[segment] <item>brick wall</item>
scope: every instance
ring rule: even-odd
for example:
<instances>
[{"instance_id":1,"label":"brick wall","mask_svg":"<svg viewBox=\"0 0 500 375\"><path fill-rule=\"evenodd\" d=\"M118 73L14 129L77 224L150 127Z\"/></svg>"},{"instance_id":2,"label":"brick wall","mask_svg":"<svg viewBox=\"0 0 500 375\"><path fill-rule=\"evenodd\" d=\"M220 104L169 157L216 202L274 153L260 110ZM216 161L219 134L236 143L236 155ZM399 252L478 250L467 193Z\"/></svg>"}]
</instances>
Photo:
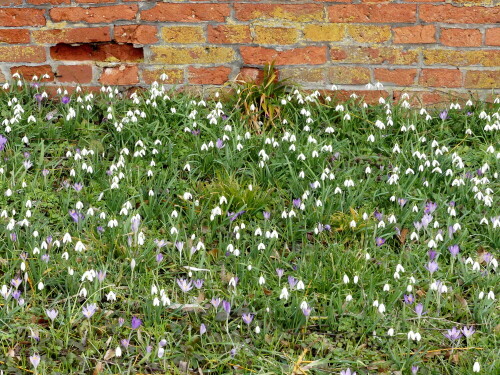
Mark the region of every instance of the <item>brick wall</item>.
<instances>
[{"instance_id":1,"label":"brick wall","mask_svg":"<svg viewBox=\"0 0 500 375\"><path fill-rule=\"evenodd\" d=\"M500 8L498 0L359 0L336 2L325 0L229 0L225 1L203 0L146 1L114 0L0 0L0 81L10 78L17 70L26 77L47 74L52 85L72 85L76 82L93 87L103 84L122 85L144 85L153 82L165 71L171 84L218 85L237 76L256 77L259 69L264 63L275 60L282 77L289 77L309 88L329 88L333 83L345 90L363 90L366 83L382 82L387 92L396 96L404 89L421 93L426 101L438 100L443 90L463 96L472 91L483 97L500 87Z\"/></svg>"}]
</instances>

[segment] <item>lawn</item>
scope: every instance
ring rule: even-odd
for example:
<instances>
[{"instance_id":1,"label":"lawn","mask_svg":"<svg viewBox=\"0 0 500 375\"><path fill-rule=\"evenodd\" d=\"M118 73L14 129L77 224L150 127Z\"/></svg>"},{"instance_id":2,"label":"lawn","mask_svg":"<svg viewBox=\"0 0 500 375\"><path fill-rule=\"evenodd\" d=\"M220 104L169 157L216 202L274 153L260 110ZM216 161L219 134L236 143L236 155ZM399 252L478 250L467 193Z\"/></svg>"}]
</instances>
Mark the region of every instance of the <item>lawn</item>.
<instances>
[{"instance_id":1,"label":"lawn","mask_svg":"<svg viewBox=\"0 0 500 375\"><path fill-rule=\"evenodd\" d=\"M406 96L396 103L382 97L377 104L365 104L361 96L340 102L334 92L307 92L284 86L239 86L239 92L202 97L170 91L160 83L129 98L109 86L98 93L78 92L47 98L41 84L16 80L0 88L0 224L0 369L6 374L355 374L500 374L498 257L500 242L499 166L500 101L451 103L440 109L423 108Z\"/></svg>"}]
</instances>

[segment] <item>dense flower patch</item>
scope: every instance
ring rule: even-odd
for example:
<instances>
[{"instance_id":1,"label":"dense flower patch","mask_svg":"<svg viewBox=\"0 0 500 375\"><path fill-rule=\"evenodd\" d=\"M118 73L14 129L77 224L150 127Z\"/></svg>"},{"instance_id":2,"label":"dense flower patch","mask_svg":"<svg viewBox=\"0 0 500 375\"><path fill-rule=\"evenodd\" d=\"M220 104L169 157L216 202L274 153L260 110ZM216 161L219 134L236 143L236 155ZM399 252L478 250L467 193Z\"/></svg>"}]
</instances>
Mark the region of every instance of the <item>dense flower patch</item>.
<instances>
[{"instance_id":1,"label":"dense flower patch","mask_svg":"<svg viewBox=\"0 0 500 375\"><path fill-rule=\"evenodd\" d=\"M149 91L126 98L109 86L99 94L62 92L54 103L40 88L20 83L21 87L6 84L0 92L2 129L0 139L0 273L1 369L6 373L184 373L445 374L496 373L498 369L498 252L500 241L499 193L499 103L452 103L445 111L411 107L406 97L394 104L381 98L378 105L367 105L358 97L342 103L317 92L308 94L297 91L284 94L276 103L274 125L263 130L248 125L249 114L230 102L170 93L156 83Z\"/></svg>"}]
</instances>

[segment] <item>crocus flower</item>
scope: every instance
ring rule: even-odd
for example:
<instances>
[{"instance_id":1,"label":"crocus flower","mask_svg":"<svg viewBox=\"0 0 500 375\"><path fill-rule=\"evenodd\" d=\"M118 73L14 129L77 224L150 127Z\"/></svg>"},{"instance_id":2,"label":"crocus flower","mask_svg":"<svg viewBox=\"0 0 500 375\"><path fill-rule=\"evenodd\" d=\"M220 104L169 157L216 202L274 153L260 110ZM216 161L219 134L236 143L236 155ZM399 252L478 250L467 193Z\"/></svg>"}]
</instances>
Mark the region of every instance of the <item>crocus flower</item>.
<instances>
[{"instance_id":1,"label":"crocus flower","mask_svg":"<svg viewBox=\"0 0 500 375\"><path fill-rule=\"evenodd\" d=\"M406 304L413 304L414 300L414 298L412 294L406 295L405 293L404 298L405 305Z\"/></svg>"},{"instance_id":2,"label":"crocus flower","mask_svg":"<svg viewBox=\"0 0 500 375\"><path fill-rule=\"evenodd\" d=\"M386 240L380 237L377 237L375 241L377 246L379 247L383 245L386 241Z\"/></svg>"},{"instance_id":3,"label":"crocus flower","mask_svg":"<svg viewBox=\"0 0 500 375\"><path fill-rule=\"evenodd\" d=\"M354 372L349 368L345 370L342 370L340 373L340 375L356 375L356 372Z\"/></svg>"},{"instance_id":4,"label":"crocus flower","mask_svg":"<svg viewBox=\"0 0 500 375\"><path fill-rule=\"evenodd\" d=\"M435 259L437 255L437 252L434 250L429 250L428 253L429 258L431 261Z\"/></svg>"},{"instance_id":5,"label":"crocus flower","mask_svg":"<svg viewBox=\"0 0 500 375\"><path fill-rule=\"evenodd\" d=\"M185 293L189 291L193 288L192 285L192 281L187 282L187 280L185 279L177 279L177 283L181 290Z\"/></svg>"},{"instance_id":6,"label":"crocus flower","mask_svg":"<svg viewBox=\"0 0 500 375\"><path fill-rule=\"evenodd\" d=\"M142 323L141 319L138 318L134 316L132 319L131 324L132 329L136 329L140 327L142 324Z\"/></svg>"},{"instance_id":7,"label":"crocus flower","mask_svg":"<svg viewBox=\"0 0 500 375\"><path fill-rule=\"evenodd\" d=\"M427 203L424 209L424 213L427 214L432 214L437 208L437 203L433 202L427 202Z\"/></svg>"},{"instance_id":8,"label":"crocus flower","mask_svg":"<svg viewBox=\"0 0 500 375\"><path fill-rule=\"evenodd\" d=\"M270 214L271 216L270 212L264 211L263 214L265 220L269 220L270 218Z\"/></svg>"},{"instance_id":9,"label":"crocus flower","mask_svg":"<svg viewBox=\"0 0 500 375\"><path fill-rule=\"evenodd\" d=\"M224 143L221 139L217 139L216 143L216 147L219 149L222 149L224 147Z\"/></svg>"},{"instance_id":10,"label":"crocus flower","mask_svg":"<svg viewBox=\"0 0 500 375\"><path fill-rule=\"evenodd\" d=\"M439 267L438 266L437 262L433 261L429 262L428 263L425 267L431 274L438 270Z\"/></svg>"},{"instance_id":11,"label":"crocus flower","mask_svg":"<svg viewBox=\"0 0 500 375\"><path fill-rule=\"evenodd\" d=\"M418 317L421 317L424 313L424 308L422 303L418 303L415 307L415 310L414 310Z\"/></svg>"},{"instance_id":12,"label":"crocus flower","mask_svg":"<svg viewBox=\"0 0 500 375\"><path fill-rule=\"evenodd\" d=\"M447 119L448 117L448 112L446 111L442 111L444 112L441 112L439 116L443 121Z\"/></svg>"},{"instance_id":13,"label":"crocus flower","mask_svg":"<svg viewBox=\"0 0 500 375\"><path fill-rule=\"evenodd\" d=\"M284 269L278 268L277 267L276 272L277 274L280 279L282 278L280 277L282 277L284 273Z\"/></svg>"},{"instance_id":14,"label":"crocus flower","mask_svg":"<svg viewBox=\"0 0 500 375\"><path fill-rule=\"evenodd\" d=\"M411 370L412 374L412 375L416 375L418 373L419 367L420 366L412 366Z\"/></svg>"},{"instance_id":15,"label":"crocus flower","mask_svg":"<svg viewBox=\"0 0 500 375\"><path fill-rule=\"evenodd\" d=\"M68 96L64 96L61 98L61 102L64 104L68 104L70 102L70 98Z\"/></svg>"},{"instance_id":16,"label":"crocus flower","mask_svg":"<svg viewBox=\"0 0 500 375\"><path fill-rule=\"evenodd\" d=\"M36 353L29 357L31 363L35 369L37 368L39 364L41 359L40 356Z\"/></svg>"},{"instance_id":17,"label":"crocus flower","mask_svg":"<svg viewBox=\"0 0 500 375\"><path fill-rule=\"evenodd\" d=\"M203 322L200 326L200 335L203 335L207 331L206 327L204 323Z\"/></svg>"},{"instance_id":18,"label":"crocus flower","mask_svg":"<svg viewBox=\"0 0 500 375\"><path fill-rule=\"evenodd\" d=\"M55 320L58 315L58 311L54 309L50 310L46 310L46 315L53 321Z\"/></svg>"},{"instance_id":19,"label":"crocus flower","mask_svg":"<svg viewBox=\"0 0 500 375\"><path fill-rule=\"evenodd\" d=\"M248 325L250 325L254 317L254 315L250 314L242 314L242 318L243 322L247 324Z\"/></svg>"},{"instance_id":20,"label":"crocus flower","mask_svg":"<svg viewBox=\"0 0 500 375\"><path fill-rule=\"evenodd\" d=\"M465 337L467 338L471 336L475 333L475 328L472 326L468 327L466 326L462 328L462 332Z\"/></svg>"},{"instance_id":21,"label":"crocus flower","mask_svg":"<svg viewBox=\"0 0 500 375\"><path fill-rule=\"evenodd\" d=\"M0 151L3 151L5 147L5 146L7 143L8 139L2 135L0 135Z\"/></svg>"},{"instance_id":22,"label":"crocus flower","mask_svg":"<svg viewBox=\"0 0 500 375\"><path fill-rule=\"evenodd\" d=\"M89 319L93 316L96 311L97 307L97 305L95 304L87 304L87 305L82 307L82 312L85 317Z\"/></svg>"},{"instance_id":23,"label":"crocus flower","mask_svg":"<svg viewBox=\"0 0 500 375\"><path fill-rule=\"evenodd\" d=\"M299 198L297 199L293 199L293 206L297 208L299 208L301 204L301 199Z\"/></svg>"},{"instance_id":24,"label":"crocus flower","mask_svg":"<svg viewBox=\"0 0 500 375\"><path fill-rule=\"evenodd\" d=\"M453 327L453 328L446 331L448 332L443 335L448 338L450 341L454 341L458 339L462 336L462 332L456 327Z\"/></svg>"},{"instance_id":25,"label":"crocus flower","mask_svg":"<svg viewBox=\"0 0 500 375\"><path fill-rule=\"evenodd\" d=\"M451 254L453 257L457 256L458 252L459 254L460 249L458 245L451 245L453 246L449 246L448 249Z\"/></svg>"},{"instance_id":26,"label":"crocus flower","mask_svg":"<svg viewBox=\"0 0 500 375\"><path fill-rule=\"evenodd\" d=\"M229 315L229 314L231 310L231 306L229 301L223 300L222 303L223 308L225 312Z\"/></svg>"},{"instance_id":27,"label":"crocus flower","mask_svg":"<svg viewBox=\"0 0 500 375\"><path fill-rule=\"evenodd\" d=\"M215 307L213 308L217 309L221 302L221 299L219 298L215 298L215 297L211 299L211 304Z\"/></svg>"},{"instance_id":28,"label":"crocus flower","mask_svg":"<svg viewBox=\"0 0 500 375\"><path fill-rule=\"evenodd\" d=\"M194 285L197 289L201 289L203 287L204 281L203 279L199 279L195 280L193 284L194 284Z\"/></svg>"}]
</instances>

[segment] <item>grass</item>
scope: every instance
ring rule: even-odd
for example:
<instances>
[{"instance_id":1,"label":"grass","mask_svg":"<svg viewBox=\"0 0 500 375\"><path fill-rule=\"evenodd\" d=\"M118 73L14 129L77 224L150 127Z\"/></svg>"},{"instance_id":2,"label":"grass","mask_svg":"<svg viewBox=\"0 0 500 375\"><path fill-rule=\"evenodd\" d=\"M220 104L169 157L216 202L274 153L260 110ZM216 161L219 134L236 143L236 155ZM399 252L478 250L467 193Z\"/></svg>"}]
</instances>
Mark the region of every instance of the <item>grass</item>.
<instances>
[{"instance_id":1,"label":"grass","mask_svg":"<svg viewBox=\"0 0 500 375\"><path fill-rule=\"evenodd\" d=\"M499 373L498 260L500 217L498 197L500 156L498 137L500 104L476 102L441 110L410 108L407 100L366 105L360 97L341 103L324 95L285 91L272 101L277 121L260 128L237 97L225 102L169 92L159 85L128 99L109 88L98 94L61 94L53 101L41 97L44 88L21 81L0 89L0 112L2 116L0 179L0 292L0 370L9 374L181 374L350 374L446 374Z\"/></svg>"}]
</instances>

